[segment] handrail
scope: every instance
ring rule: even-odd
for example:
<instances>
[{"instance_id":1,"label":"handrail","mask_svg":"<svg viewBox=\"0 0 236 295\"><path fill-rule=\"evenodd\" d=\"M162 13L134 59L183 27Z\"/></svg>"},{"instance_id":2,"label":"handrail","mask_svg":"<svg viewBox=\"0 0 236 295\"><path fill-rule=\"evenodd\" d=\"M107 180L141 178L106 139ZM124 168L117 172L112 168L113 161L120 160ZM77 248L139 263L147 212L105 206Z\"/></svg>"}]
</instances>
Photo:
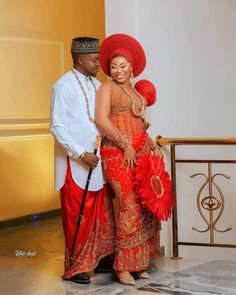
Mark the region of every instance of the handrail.
<instances>
[{"instance_id":1,"label":"handrail","mask_svg":"<svg viewBox=\"0 0 236 295\"><path fill-rule=\"evenodd\" d=\"M235 138L227 137L218 137L212 138L208 137L184 138L162 138L161 136L157 136L155 140L155 141L159 146L168 145L182 145L180 144L187 145L235 145L236 143L236 136Z\"/></svg>"}]
</instances>

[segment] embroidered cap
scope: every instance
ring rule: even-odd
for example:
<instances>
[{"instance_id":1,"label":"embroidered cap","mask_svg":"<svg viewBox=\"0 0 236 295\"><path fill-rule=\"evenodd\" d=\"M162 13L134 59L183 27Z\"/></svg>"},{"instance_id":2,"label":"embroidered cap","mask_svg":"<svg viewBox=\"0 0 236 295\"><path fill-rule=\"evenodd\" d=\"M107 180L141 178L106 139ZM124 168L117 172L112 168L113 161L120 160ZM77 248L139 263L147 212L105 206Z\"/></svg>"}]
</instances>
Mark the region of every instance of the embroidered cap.
<instances>
[{"instance_id":1,"label":"embroidered cap","mask_svg":"<svg viewBox=\"0 0 236 295\"><path fill-rule=\"evenodd\" d=\"M77 37L72 40L71 51L72 53L85 54L97 53L100 51L99 46L99 40L95 38L89 37Z\"/></svg>"},{"instance_id":2,"label":"embroidered cap","mask_svg":"<svg viewBox=\"0 0 236 295\"><path fill-rule=\"evenodd\" d=\"M120 54L126 57L132 65L133 69L133 73L134 77L140 75L143 71L146 65L146 58L144 50L140 43L134 38L126 34L114 34L109 36L102 42L100 52L99 60L102 68L106 75L110 76L110 62L113 57Z\"/></svg>"}]
</instances>

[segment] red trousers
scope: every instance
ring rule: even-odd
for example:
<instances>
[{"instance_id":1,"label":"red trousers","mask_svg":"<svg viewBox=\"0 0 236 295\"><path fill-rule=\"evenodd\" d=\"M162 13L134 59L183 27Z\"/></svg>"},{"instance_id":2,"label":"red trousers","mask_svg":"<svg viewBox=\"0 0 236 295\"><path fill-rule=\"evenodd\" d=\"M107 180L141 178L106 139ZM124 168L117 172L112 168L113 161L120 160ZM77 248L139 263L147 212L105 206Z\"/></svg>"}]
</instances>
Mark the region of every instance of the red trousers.
<instances>
[{"instance_id":1,"label":"red trousers","mask_svg":"<svg viewBox=\"0 0 236 295\"><path fill-rule=\"evenodd\" d=\"M79 215L84 190L77 186L72 178L69 161L68 162L67 173L65 183L60 192L61 194L61 202L63 226L65 237L65 273L62 278L70 278L78 273L91 271L96 267L100 259L114 252L115 246L115 223L112 200L113 196L113 193L109 185L105 185L101 190L95 192L91 191L87 192L83 215L76 241L73 255L72 256L72 261L70 261L70 257L72 245L78 217Z\"/></svg>"}]
</instances>

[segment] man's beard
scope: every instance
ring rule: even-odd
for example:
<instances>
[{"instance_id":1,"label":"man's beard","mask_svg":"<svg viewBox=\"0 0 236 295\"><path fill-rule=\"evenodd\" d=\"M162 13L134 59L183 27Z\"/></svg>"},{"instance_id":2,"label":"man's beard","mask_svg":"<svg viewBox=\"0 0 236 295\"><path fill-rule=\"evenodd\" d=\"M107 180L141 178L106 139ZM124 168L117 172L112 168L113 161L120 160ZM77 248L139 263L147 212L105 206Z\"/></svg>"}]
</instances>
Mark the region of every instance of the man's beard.
<instances>
[{"instance_id":1,"label":"man's beard","mask_svg":"<svg viewBox=\"0 0 236 295\"><path fill-rule=\"evenodd\" d=\"M94 71L92 72L93 71L89 71L87 72L89 76L96 77L97 73L98 73L98 69Z\"/></svg>"}]
</instances>

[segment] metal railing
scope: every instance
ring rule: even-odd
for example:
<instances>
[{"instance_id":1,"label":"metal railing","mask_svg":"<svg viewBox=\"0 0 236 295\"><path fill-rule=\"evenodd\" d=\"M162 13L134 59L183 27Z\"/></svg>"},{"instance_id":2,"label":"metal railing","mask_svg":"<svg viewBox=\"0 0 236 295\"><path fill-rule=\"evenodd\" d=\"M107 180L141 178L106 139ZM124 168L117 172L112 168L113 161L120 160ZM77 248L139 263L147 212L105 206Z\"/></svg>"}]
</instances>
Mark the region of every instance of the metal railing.
<instances>
[{"instance_id":1,"label":"metal railing","mask_svg":"<svg viewBox=\"0 0 236 295\"><path fill-rule=\"evenodd\" d=\"M205 145L236 145L236 138L163 138L160 136L156 136L156 142L159 146L170 145L171 167L171 174L173 193L175 200L175 206L172 213L172 236L173 258L179 258L179 245L197 246L218 247L236 248L236 244L227 244L215 243L214 238L214 232L225 232L233 229L230 227L220 231L216 226L216 224L219 220L223 212L225 203L224 196L220 188L215 181L215 177L220 175L228 179L231 177L224 174L219 173L212 175L212 163L231 164L236 164L236 160L219 160L209 159L205 160L193 159L176 159L176 146L196 145L200 146ZM207 225L206 229L202 230L192 227L193 230L201 233L210 232L210 243L189 242L179 241L178 236L178 215L177 200L176 177L176 163L204 163L208 165L208 175L201 173L197 173L191 176L193 178L200 175L204 177L205 181L197 195L197 205L199 213ZM203 198L201 194L203 190L208 185L208 196ZM213 195L213 187L219 192L217 197ZM217 210L218 214L214 220L213 215ZM207 218L204 214L205 209L208 214Z\"/></svg>"}]
</instances>

